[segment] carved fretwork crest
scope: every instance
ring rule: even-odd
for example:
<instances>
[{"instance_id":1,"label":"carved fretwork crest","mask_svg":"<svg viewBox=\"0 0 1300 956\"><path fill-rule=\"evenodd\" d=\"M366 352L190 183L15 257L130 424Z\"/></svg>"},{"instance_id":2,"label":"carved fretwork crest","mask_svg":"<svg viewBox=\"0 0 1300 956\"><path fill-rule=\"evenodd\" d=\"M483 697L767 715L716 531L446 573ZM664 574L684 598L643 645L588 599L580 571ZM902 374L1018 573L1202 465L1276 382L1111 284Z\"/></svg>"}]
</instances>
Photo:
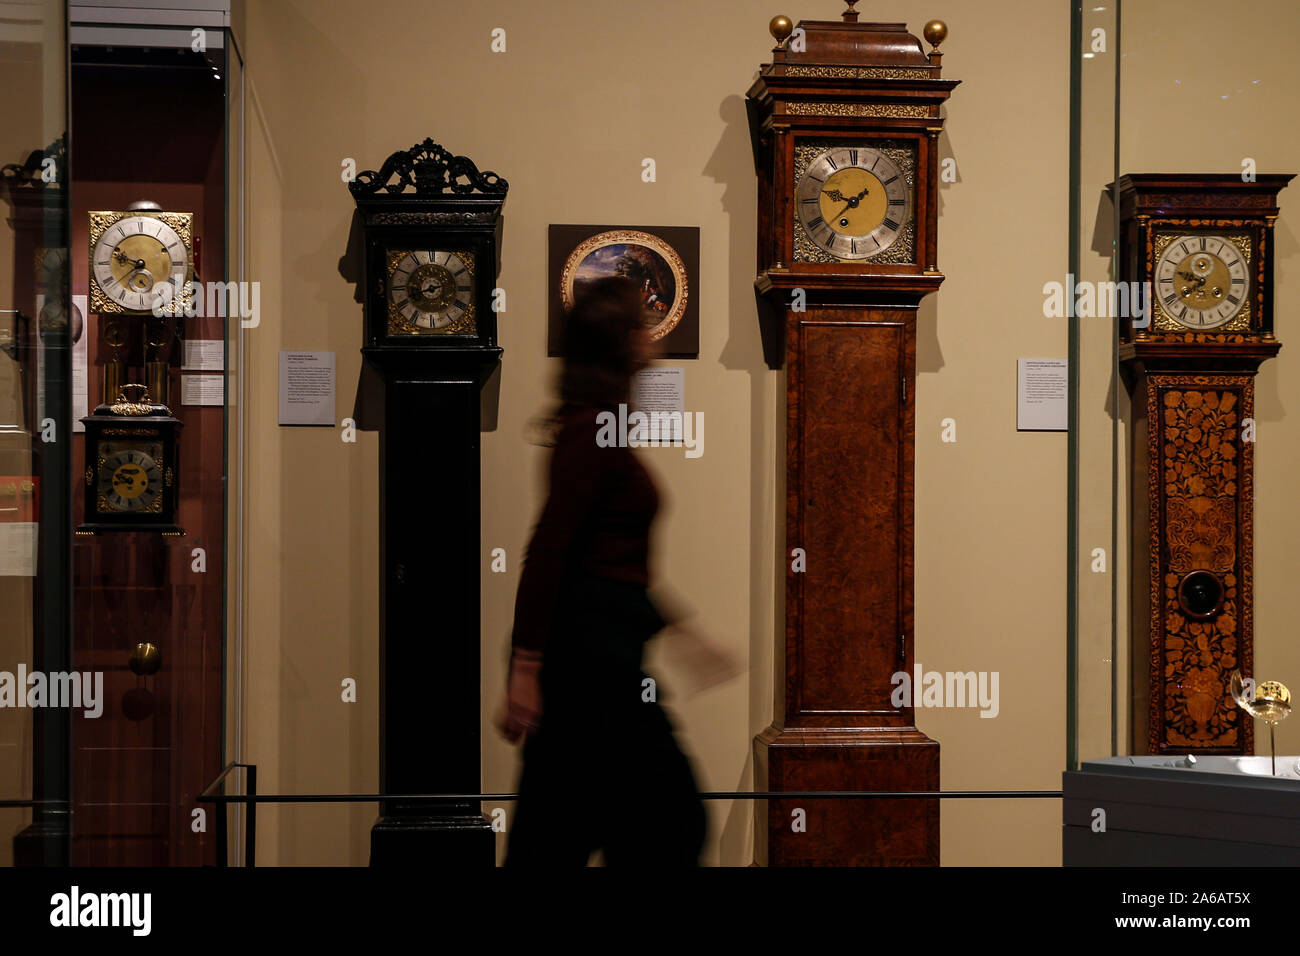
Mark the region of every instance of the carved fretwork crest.
<instances>
[{"instance_id":1,"label":"carved fretwork crest","mask_svg":"<svg viewBox=\"0 0 1300 956\"><path fill-rule=\"evenodd\" d=\"M408 150L393 152L378 171L368 170L359 173L348 186L354 198L381 194L395 196L413 191L414 196L429 197L452 195L461 196L477 193L504 197L508 189L507 181L490 170L481 172L468 157L454 155L431 139L427 138Z\"/></svg>"}]
</instances>

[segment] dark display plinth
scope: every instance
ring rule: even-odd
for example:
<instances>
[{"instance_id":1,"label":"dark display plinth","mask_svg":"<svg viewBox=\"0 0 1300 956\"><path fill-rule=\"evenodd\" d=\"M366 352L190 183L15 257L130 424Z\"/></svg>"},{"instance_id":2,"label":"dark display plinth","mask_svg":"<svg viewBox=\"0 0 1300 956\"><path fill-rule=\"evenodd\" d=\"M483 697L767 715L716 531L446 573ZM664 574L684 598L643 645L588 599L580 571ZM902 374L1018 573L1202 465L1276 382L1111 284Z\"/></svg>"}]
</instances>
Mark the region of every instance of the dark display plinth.
<instances>
[{"instance_id":1,"label":"dark display plinth","mask_svg":"<svg viewBox=\"0 0 1300 956\"><path fill-rule=\"evenodd\" d=\"M1082 763L1080 771L1064 773L1063 862L1065 866L1300 866L1300 779L1297 756L1277 756L1277 777L1270 776L1270 757L1198 757L1193 764L1182 756L1121 757Z\"/></svg>"}]
</instances>

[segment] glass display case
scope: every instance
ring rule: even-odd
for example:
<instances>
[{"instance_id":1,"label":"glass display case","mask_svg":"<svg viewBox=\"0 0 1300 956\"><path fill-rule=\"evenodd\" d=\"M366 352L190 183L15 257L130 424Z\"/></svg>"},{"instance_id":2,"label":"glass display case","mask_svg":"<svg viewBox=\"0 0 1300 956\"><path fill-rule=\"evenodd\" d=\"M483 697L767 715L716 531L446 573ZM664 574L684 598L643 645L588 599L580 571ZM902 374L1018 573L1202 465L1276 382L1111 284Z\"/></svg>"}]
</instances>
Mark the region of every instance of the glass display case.
<instances>
[{"instance_id":1,"label":"glass display case","mask_svg":"<svg viewBox=\"0 0 1300 956\"><path fill-rule=\"evenodd\" d=\"M0 231L0 609L0 651L12 682L29 671L66 673L70 668L70 583L68 558L70 537L71 429L70 380L73 341L85 327L72 312L67 292L69 174L67 160L67 24L64 4L47 1L26 6L22 17L7 25L6 55L0 65L8 92L0 188L5 204L5 225ZM70 727L68 710L31 708L11 685L8 705L0 713L0 777L6 781L0 862L58 863L66 860L69 782L67 759Z\"/></svg>"},{"instance_id":2,"label":"glass display case","mask_svg":"<svg viewBox=\"0 0 1300 956\"><path fill-rule=\"evenodd\" d=\"M12 656L71 698L0 715L7 737L21 742L10 753L35 805L9 829L15 862L61 861L76 865L208 864L216 860L213 832L195 798L221 769L225 752L228 555L237 542L228 504L233 487L227 450L239 432L233 416L241 328L251 324L249 295L240 275L242 76L227 3L197 2L162 11L89 2L42 10L50 37L38 52L67 66L48 73L67 77L42 123L30 122L25 166L5 168L12 256L5 259L13 303L0 404L7 457L0 486L19 489L4 545L4 616L24 623Z\"/></svg>"},{"instance_id":3,"label":"glass display case","mask_svg":"<svg viewBox=\"0 0 1300 956\"><path fill-rule=\"evenodd\" d=\"M1160 428L1179 416L1184 432L1159 431L1165 444L1190 441L1195 452L1185 464L1146 453L1146 432L1157 433L1133 398L1142 393L1123 316L1080 315L1070 321L1074 395L1071 443L1071 766L1093 758L1179 749L1248 755L1259 751L1249 720L1218 737L1208 728L1237 726L1229 679L1235 669L1248 679L1294 681L1300 659L1287 633L1284 535L1291 509L1285 495L1292 451L1281 442L1288 385L1282 359L1271 359L1287 341L1288 268L1295 256L1293 197L1285 186L1298 156L1272 118L1295 97L1296 80L1282 65L1250 56L1252 28L1269 8L1256 2L1223 23L1220 46L1231 54L1211 70L1185 70L1164 55L1193 29L1189 20L1160 17L1151 4L1133 2L1083 12L1084 35L1105 37L1119 56L1080 59L1073 266L1080 284L1124 283L1149 250L1123 247L1124 230L1149 219L1154 247L1161 243L1160 221L1180 224L1196 243L1237 236L1246 261L1240 279L1226 273L1222 312L1177 323L1186 297L1169 306L1160 295L1181 293L1156 276L1150 331L1136 330L1138 340L1172 339L1193 356L1163 359L1166 372L1188 367L1204 376L1183 390L1209 389L1196 415L1184 422L1178 396L1161 394ZM1224 593L1202 613L1187 605L1182 583L1193 572L1205 572ZM1170 117L1186 115L1208 131L1191 152L1163 134ZM1120 190L1141 190L1144 177L1162 183L1155 207L1136 209ZM1197 209L1233 209L1233 213L1182 215L1176 193L1195 180ZM1133 728L1146 722L1144 704L1154 724L1183 722L1165 738L1148 743ZM1185 534L1178 523L1184 503L1198 515L1226 514L1226 530L1202 516ZM1150 628L1168 629L1168 647L1151 649ZM1231 316L1234 289L1247 288L1247 308ZM1295 748L1295 736L1284 722L1278 728L1278 746ZM1164 679L1152 677L1148 664L1163 653ZM1226 270L1239 252L1228 243L1222 256ZM1186 478L1186 502L1176 499L1175 484ZM1226 425L1224 434L1209 436L1211 420ZM1144 480L1154 457L1160 481ZM1248 364L1230 350L1255 349ZM1239 376L1238 385L1216 381L1225 374ZM1249 309L1265 312L1258 327ZM1220 440L1233 446L1220 457Z\"/></svg>"},{"instance_id":4,"label":"glass display case","mask_svg":"<svg viewBox=\"0 0 1300 956\"><path fill-rule=\"evenodd\" d=\"M1272 13L1267 3L1244 3L1229 18L1216 18L1215 63L1194 69L1168 54L1188 43L1212 8L1199 3L1172 19L1151 3L1127 2L1083 12L1084 39L1102 37L1119 55L1083 57L1078 65L1072 268L1081 284L1138 285L1139 305L1133 314L1079 315L1071 320L1070 711L1068 769L1104 775L1105 786L1171 784L1193 789L1235 787L1235 806L1257 799L1258 776L1273 776L1270 738L1276 736L1277 802L1293 789L1300 728L1288 725L1289 692L1300 668L1287 610L1291 507L1286 497L1295 452L1285 438L1286 410L1294 404L1286 360L1300 196L1286 187L1300 160L1293 143L1275 121L1298 93L1293 69L1254 53L1256 30ZM1242 706L1232 691L1237 673L1251 701L1259 691L1259 705ZM1066 780L1066 821L1087 829L1089 821L1071 814L1071 782ZM1183 122L1198 130L1190 139L1169 133ZM1224 822L1200 817L1207 838ZM1292 851L1261 832L1255 842ZM1165 862L1215 861L1172 854Z\"/></svg>"},{"instance_id":5,"label":"glass display case","mask_svg":"<svg viewBox=\"0 0 1300 956\"><path fill-rule=\"evenodd\" d=\"M621 79L619 110L584 92L563 124L518 135L517 115L548 116L557 94L529 81L557 71L521 42L495 75L466 58L464 102L434 120L357 96L358 88L402 88L412 61L391 55L380 29L326 4L252 15L260 46L296 68L259 72L258 123L247 130L257 205L247 205L244 66L229 0L31 0L7 29L0 70L11 91L0 160L0 683L12 673L24 703L0 706L0 864L209 865L253 842L240 808L198 800L208 785L241 793L234 771L262 764L264 795L336 795L337 802L265 811L261 834L275 862L364 863L380 780L378 643L385 573L375 384L362 369L361 233L345 183L355 170L433 134L511 178L513 220L498 290L512 295L500 332L514 359L488 390L491 426L469 434L481 464L482 540L511 558L482 577L479 699L455 716L477 730L485 817L512 813L518 755L489 732L522 547L536 511L525 481L542 453L524 437L555 365L522 317L545 312L546 231L557 222L686 222L703 237L693 294L731 317L712 365L705 335L686 396L730 419L717 471L662 469L681 505L664 576L694 583L712 627L734 628L747 682L678 706L718 803L716 861L735 866L752 859L753 739L768 724L786 679L779 553L789 423L782 400L790 381L764 362L751 310L753 232L771 227L772 184L756 189L742 82L769 44L762 15L708 55L730 60L707 96L661 79ZM994 4L978 23L907 1L897 14L924 36L924 15L953 16L952 35L894 77L873 67L798 63L794 116L834 80L931 82L941 56L962 85L929 117L886 103L825 102L823 118L883 119L931 139L938 259L920 280L945 286L916 308L916 346L881 394L914 409L916 506L891 527L915 536L915 602L872 648L922 693L899 696L945 756L922 791L937 839L925 862L1056 862L1061 769L1106 777L1095 793L1158 784L1190 791L1167 806L1211 813L1192 790L1231 787L1222 807L1268 795L1283 822L1297 783L1300 721L1261 722L1234 699L1231 681L1300 683L1300 652L1289 636L1290 542L1300 530L1286 497L1300 448L1284 436L1300 380L1286 372L1300 213L1300 154L1283 122L1300 86L1283 58L1259 56L1258 35L1277 4L1245 0L1228 17L1206 0L1189 0L1176 20L1151 0L1033 10ZM1068 430L1017 428L1014 392L996 369L1068 348ZM332 434L275 419L281 346L331 355ZM651 131L664 150L718 144L713 160L662 156L660 170L699 168L700 189L724 184L726 201L622 187L624 172L580 152L633 150L645 162ZM1002 36L1060 34L1012 79L984 44L992 27ZM250 353L261 297L245 262L298 297ZM874 495L853 473L825 528L838 543L844 517ZM1025 130L1063 148L1020 150L1018 176L989 173ZM998 212L1024 222L997 253L979 230ZM652 98L682 112L670 136L637 113ZM305 138L290 128L328 95L338 113ZM1064 287L1068 329L1038 301L1043 282ZM1066 798L1067 825L1089 828L1087 797ZM754 373L754 391L723 400L736 368ZM423 711L406 723L418 760L428 732ZM1220 56L1191 66L1210 21ZM816 0L792 14L835 17L840 2ZM1009 260L1019 264L994 297L988 278ZM230 813L232 840L221 848L213 813ZM860 689L838 659L819 672ZM603 50L605 23L573 49ZM246 425L261 469L247 482ZM867 634L870 603L844 603ZM828 606L852 585L827 577ZM261 628L247 655L243 616ZM259 527L258 549L247 547L245 520ZM897 709L891 680L875 687ZM46 689L26 704L35 674Z\"/></svg>"}]
</instances>

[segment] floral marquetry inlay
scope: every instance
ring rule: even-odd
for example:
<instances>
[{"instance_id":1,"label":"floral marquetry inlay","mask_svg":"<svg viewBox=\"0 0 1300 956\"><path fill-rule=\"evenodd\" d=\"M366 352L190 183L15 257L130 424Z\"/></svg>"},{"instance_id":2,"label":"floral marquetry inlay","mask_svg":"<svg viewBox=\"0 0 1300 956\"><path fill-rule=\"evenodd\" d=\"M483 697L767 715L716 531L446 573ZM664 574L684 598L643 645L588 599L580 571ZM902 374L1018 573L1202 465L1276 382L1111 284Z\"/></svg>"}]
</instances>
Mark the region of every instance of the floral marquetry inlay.
<instances>
[{"instance_id":1,"label":"floral marquetry inlay","mask_svg":"<svg viewBox=\"0 0 1300 956\"><path fill-rule=\"evenodd\" d=\"M1250 585L1249 548L1239 549L1239 540L1250 540L1249 443L1242 440L1242 419L1248 416L1253 397L1249 378L1230 376L1153 376L1148 394L1149 423L1157 431L1159 454L1150 457L1149 508L1162 516L1150 539L1152 607L1160 609L1160 618L1151 623L1162 639L1151 642L1153 674L1160 673L1159 692L1151 694L1151 717L1164 723L1167 748L1240 748L1241 717L1228 692L1230 674L1239 667L1248 673L1251 662L1239 655L1240 636L1251 622L1242 620L1242 594ZM1211 571L1221 586L1220 603L1212 614L1191 615L1180 600L1180 588L1188 573Z\"/></svg>"}]
</instances>

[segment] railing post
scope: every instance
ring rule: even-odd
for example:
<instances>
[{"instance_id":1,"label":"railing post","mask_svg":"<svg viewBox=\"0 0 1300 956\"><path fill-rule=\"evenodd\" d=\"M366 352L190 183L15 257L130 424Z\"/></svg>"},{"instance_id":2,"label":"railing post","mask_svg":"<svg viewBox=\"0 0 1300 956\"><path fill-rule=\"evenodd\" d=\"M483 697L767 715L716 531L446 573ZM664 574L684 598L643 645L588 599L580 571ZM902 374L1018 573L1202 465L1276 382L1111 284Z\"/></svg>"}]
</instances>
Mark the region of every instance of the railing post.
<instances>
[{"instance_id":1,"label":"railing post","mask_svg":"<svg viewBox=\"0 0 1300 956\"><path fill-rule=\"evenodd\" d=\"M228 868L228 814L231 806L225 801L218 801L213 807L216 820L217 868Z\"/></svg>"},{"instance_id":2,"label":"railing post","mask_svg":"<svg viewBox=\"0 0 1300 956\"><path fill-rule=\"evenodd\" d=\"M248 808L246 834L246 866L255 867L256 820L257 814L257 801L249 801ZM257 768L254 764L247 767L248 773L248 784L247 789L249 797L257 797Z\"/></svg>"}]
</instances>

